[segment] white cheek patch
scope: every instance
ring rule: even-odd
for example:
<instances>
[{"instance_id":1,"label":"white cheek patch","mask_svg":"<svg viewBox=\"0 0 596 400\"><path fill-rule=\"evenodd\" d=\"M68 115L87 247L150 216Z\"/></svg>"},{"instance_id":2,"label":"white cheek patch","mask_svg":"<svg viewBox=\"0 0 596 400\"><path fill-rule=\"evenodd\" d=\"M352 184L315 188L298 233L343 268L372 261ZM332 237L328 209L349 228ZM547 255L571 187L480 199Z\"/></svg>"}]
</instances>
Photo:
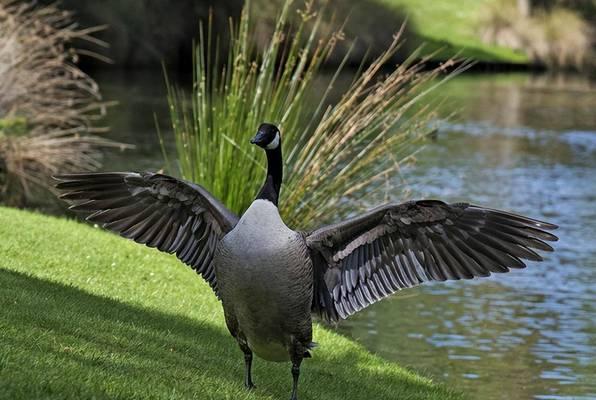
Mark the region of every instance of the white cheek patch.
<instances>
[{"instance_id":1,"label":"white cheek patch","mask_svg":"<svg viewBox=\"0 0 596 400\"><path fill-rule=\"evenodd\" d=\"M279 145L280 141L280 137L279 132L277 132L275 137L267 146L266 144L266 149L271 150L276 149Z\"/></svg>"}]
</instances>

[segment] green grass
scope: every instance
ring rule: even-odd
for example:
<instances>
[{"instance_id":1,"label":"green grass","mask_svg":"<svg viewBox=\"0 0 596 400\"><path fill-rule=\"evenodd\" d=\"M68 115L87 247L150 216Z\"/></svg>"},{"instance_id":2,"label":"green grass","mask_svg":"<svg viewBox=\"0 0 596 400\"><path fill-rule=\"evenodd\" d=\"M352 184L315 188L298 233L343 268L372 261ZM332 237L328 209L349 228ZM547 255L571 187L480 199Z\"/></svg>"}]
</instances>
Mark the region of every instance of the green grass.
<instances>
[{"instance_id":1,"label":"green grass","mask_svg":"<svg viewBox=\"0 0 596 400\"><path fill-rule=\"evenodd\" d=\"M461 51L460 56L484 62L529 63L529 58L524 54L510 49L483 43L478 32L480 17L486 4L495 2L497 0L434 0L430 1L410 0L375 0L380 3L396 9L408 16L411 30L420 36L421 40L427 43L429 50L443 49L435 58L446 59Z\"/></svg>"},{"instance_id":2,"label":"green grass","mask_svg":"<svg viewBox=\"0 0 596 400\"><path fill-rule=\"evenodd\" d=\"M283 399L289 396L291 384L289 364L270 363L257 359L253 368L257 390L250 393L243 389L243 357L224 325L221 307L206 283L174 258L81 223L0 207L0 385L0 399L105 399ZM314 357L303 364L300 392L302 399L458 399L462 396L366 351L363 347L326 328L316 326L315 338L321 346L314 351Z\"/></svg>"}]
</instances>

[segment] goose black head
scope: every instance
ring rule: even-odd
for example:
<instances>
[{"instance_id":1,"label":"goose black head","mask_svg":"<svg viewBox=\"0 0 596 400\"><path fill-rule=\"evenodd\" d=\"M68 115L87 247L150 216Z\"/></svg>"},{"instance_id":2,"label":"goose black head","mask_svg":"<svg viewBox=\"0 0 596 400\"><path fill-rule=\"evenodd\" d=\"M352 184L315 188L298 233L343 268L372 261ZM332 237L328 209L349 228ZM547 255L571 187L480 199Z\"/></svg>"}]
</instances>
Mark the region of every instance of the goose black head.
<instances>
[{"instance_id":1,"label":"goose black head","mask_svg":"<svg viewBox=\"0 0 596 400\"><path fill-rule=\"evenodd\" d=\"M273 150L279 147L280 143L280 134L279 130L275 125L267 123L262 123L259 127L256 135L252 138L250 142L257 145L262 148L268 150Z\"/></svg>"}]
</instances>

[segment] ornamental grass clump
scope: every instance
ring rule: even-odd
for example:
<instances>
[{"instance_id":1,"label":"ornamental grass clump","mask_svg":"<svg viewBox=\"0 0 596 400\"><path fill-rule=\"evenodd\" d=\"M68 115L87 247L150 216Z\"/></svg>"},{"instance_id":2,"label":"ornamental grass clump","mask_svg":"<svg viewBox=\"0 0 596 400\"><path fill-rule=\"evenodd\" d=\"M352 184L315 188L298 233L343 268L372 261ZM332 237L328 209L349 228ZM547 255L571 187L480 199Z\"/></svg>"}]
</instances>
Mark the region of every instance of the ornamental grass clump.
<instances>
[{"instance_id":1,"label":"ornamental grass clump","mask_svg":"<svg viewBox=\"0 0 596 400\"><path fill-rule=\"evenodd\" d=\"M282 133L285 187L281 194L280 207L284 220L295 226L305 228L304 221L319 221L335 217L354 207L349 197L384 189L385 184L414 153L435 128L435 102L422 103L421 99L439 83L465 67L450 61L432 69L425 69L427 59L414 54L401 64L387 71L387 63L400 47L400 32L396 33L390 46L376 59L361 66L342 95L332 103L332 92L344 75L343 68L346 60L330 73L325 69L325 62L343 37L342 30L322 32L323 13L309 1L297 13L296 21L292 18L293 0L284 3L268 45L261 49L253 48L254 23L250 16L248 0L237 24L230 23L228 54L220 53L220 39L212 37L211 22L202 30L195 52L194 84L190 94L168 83L170 110L180 172L184 178L200 183L235 212L240 213L249 206L263 179L265 160L255 147L247 144L261 122L278 124ZM443 72L455 66L455 72L443 76ZM392 196L401 196L401 192L392 191Z\"/></svg>"},{"instance_id":2,"label":"ornamental grass clump","mask_svg":"<svg viewBox=\"0 0 596 400\"><path fill-rule=\"evenodd\" d=\"M99 88L95 81L75 66L79 55L88 52L74 49L71 45L73 40L82 40L100 45L106 45L91 35L100 28L81 29L73 22L71 13L61 10L54 6L38 6L31 2L0 0L0 202L16 205L24 205L33 195L33 187L50 187L49 177L56 172L91 170L98 168L101 155L101 147L118 145L95 135L102 132L102 128L95 127L96 122L104 116L106 103L102 102Z\"/></svg>"},{"instance_id":3,"label":"ornamental grass clump","mask_svg":"<svg viewBox=\"0 0 596 400\"><path fill-rule=\"evenodd\" d=\"M537 7L531 14L525 15L521 12L517 2L513 0L499 0L486 4L483 8L482 16L479 26L482 38L486 42L524 52L533 62L552 68L565 69L573 68L579 70L588 66L590 57L593 57L593 40L594 30L582 16L573 10L557 6L550 8Z\"/></svg>"}]
</instances>

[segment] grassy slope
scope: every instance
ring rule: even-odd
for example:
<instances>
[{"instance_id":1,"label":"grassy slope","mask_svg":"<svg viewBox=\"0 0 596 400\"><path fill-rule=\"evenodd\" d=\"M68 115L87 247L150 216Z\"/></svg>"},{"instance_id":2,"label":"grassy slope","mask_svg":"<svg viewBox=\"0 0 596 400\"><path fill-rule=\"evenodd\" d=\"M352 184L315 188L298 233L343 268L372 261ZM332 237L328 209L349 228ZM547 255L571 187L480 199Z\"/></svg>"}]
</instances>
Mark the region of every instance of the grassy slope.
<instances>
[{"instance_id":1,"label":"grassy slope","mask_svg":"<svg viewBox=\"0 0 596 400\"><path fill-rule=\"evenodd\" d=\"M492 62L523 63L529 62L526 55L510 49L488 45L482 42L477 31L479 24L480 14L484 5L489 2L493 2L497 0L434 0L430 1L410 0L375 0L381 3L396 8L409 17L411 29L419 35L427 44L429 49L443 49L438 58L445 59L460 51L462 56L481 61Z\"/></svg>"},{"instance_id":2,"label":"grassy slope","mask_svg":"<svg viewBox=\"0 0 596 400\"><path fill-rule=\"evenodd\" d=\"M288 365L269 363L257 359L254 369L257 391L247 394L242 385L243 363L241 353L225 328L220 305L204 282L174 258L83 224L0 207L0 399L66 398L173 399L181 398L218 399L282 399L289 396L291 378ZM304 362L301 391L302 399L460 399L460 395L369 353L359 345L324 328L316 327L315 338L320 344L312 359Z\"/></svg>"}]
</instances>

